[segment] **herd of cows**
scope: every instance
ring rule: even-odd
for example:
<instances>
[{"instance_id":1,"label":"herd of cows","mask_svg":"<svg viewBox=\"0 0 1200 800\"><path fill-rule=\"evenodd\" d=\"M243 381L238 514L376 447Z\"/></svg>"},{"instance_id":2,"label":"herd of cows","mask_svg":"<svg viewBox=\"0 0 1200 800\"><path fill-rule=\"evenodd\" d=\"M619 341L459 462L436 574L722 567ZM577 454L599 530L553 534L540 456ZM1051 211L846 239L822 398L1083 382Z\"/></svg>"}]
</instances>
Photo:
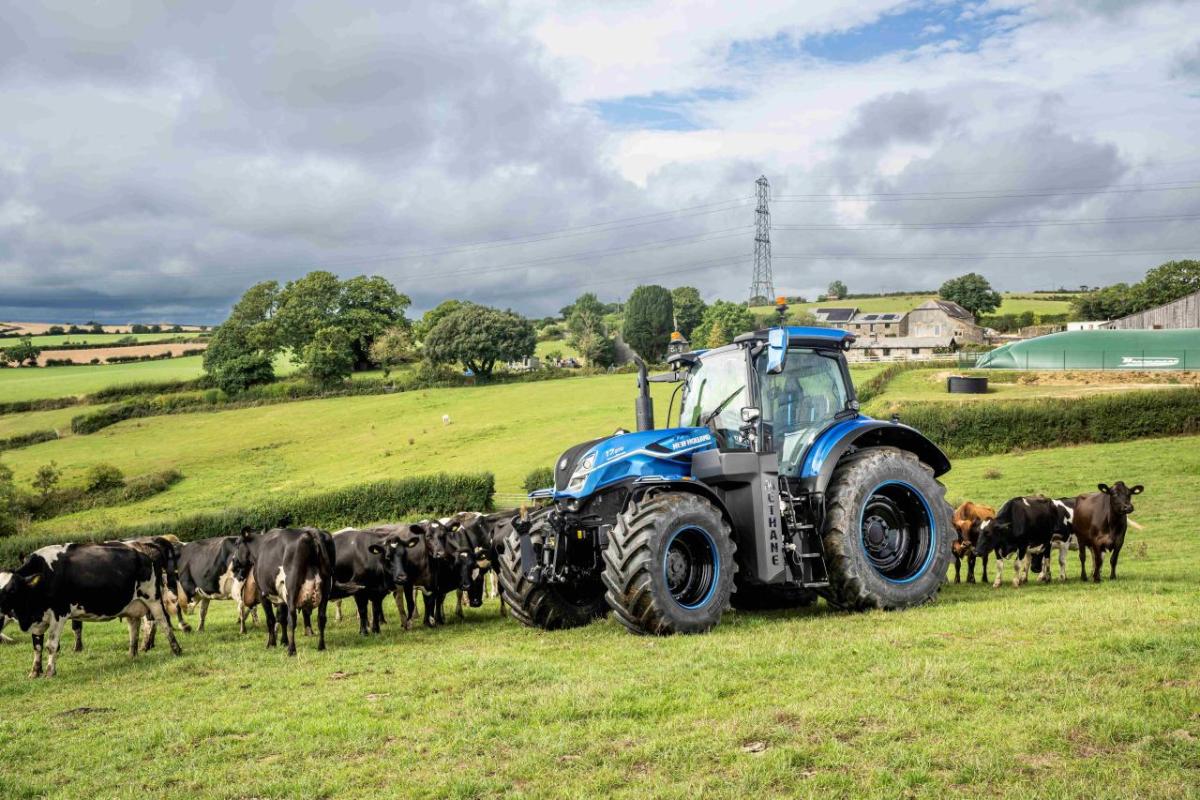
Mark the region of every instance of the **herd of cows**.
<instances>
[{"instance_id":1,"label":"herd of cows","mask_svg":"<svg viewBox=\"0 0 1200 800\"><path fill-rule=\"evenodd\" d=\"M121 618L129 624L129 655L153 646L156 630L163 626L173 654L181 654L170 617L175 614L184 632L192 629L182 615L194 604L199 606L199 630L203 630L209 603L216 598L236 601L241 632L260 604L266 617L267 647L277 646L277 634L291 656L296 653L296 628L302 618L305 634L312 635L311 613L317 612L317 650L324 650L328 602L352 597L357 607L361 635L380 633L385 598L393 595L405 629L410 629L416 608L415 589L423 591L425 625L443 625L446 595L455 591L459 617L464 597L472 608L482 605L487 574L497 570L502 543L516 521L513 513L462 512L443 519L337 531L287 527L183 543L171 536L46 546L30 554L13 572L0 572L0 632L9 618L33 636L33 677L54 675L62 630L71 621L77 650L83 650L82 623ZM967 501L954 511L955 583L960 582L962 558L968 561L967 582L973 582L976 559L983 558L983 580L986 584L989 557L997 559L995 587L1001 586L1005 559L1014 558L1014 587L1026 581L1031 568L1044 582L1052 579L1051 552L1058 550L1059 580L1066 580L1066 551L1078 547L1082 580L1086 580L1086 553L1093 554L1092 580L1099 582L1103 552L1109 552L1113 579L1133 509L1132 497L1144 489L1119 482L1076 497L1053 499L1041 495L1013 498L998 509ZM43 670L43 650L49 658Z\"/></svg>"},{"instance_id":2,"label":"herd of cows","mask_svg":"<svg viewBox=\"0 0 1200 800\"><path fill-rule=\"evenodd\" d=\"M1103 554L1110 551L1110 579L1116 579L1117 565L1128 527L1138 525L1127 518L1134 510L1131 498L1144 490L1142 485L1128 486L1121 480L1111 486L1101 483L1096 492L1055 499L1039 495L1011 498L997 511L992 507L967 500L954 511L953 522L957 536L951 547L955 562L955 583L960 583L962 558L968 561L967 582L973 583L977 557L983 560L982 580L986 583L989 556L998 559L994 587L1002 586L1004 559L1014 558L1013 586L1019 586L1026 581L1030 570L1039 573L1039 581L1050 581L1052 577L1051 551L1058 551L1059 580L1066 580L1066 554L1069 549L1078 549L1082 580L1087 581L1086 558L1089 551L1093 560L1092 581L1100 583Z\"/></svg>"}]
</instances>

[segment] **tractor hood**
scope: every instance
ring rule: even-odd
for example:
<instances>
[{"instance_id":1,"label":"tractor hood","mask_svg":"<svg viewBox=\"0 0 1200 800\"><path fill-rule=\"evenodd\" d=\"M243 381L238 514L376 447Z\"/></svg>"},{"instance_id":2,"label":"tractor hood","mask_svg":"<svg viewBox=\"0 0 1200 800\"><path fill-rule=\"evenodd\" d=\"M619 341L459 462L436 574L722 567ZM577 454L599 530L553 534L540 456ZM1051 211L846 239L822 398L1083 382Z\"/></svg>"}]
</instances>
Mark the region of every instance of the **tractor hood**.
<instances>
[{"instance_id":1,"label":"tractor hood","mask_svg":"<svg viewBox=\"0 0 1200 800\"><path fill-rule=\"evenodd\" d=\"M627 433L583 443L566 451L555 465L555 495L559 497L583 497L611 484L630 478L652 477L679 478L689 476L691 458L694 453L716 448L717 444L709 429L704 427L683 427Z\"/></svg>"}]
</instances>

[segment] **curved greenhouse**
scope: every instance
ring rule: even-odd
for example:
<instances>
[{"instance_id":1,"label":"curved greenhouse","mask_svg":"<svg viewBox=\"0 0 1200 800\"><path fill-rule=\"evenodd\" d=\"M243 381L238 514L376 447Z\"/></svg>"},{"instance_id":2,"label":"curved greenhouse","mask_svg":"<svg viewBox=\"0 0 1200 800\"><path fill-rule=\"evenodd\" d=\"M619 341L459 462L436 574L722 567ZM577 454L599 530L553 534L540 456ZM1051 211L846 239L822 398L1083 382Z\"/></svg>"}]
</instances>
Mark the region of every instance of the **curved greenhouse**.
<instances>
[{"instance_id":1,"label":"curved greenhouse","mask_svg":"<svg viewBox=\"0 0 1200 800\"><path fill-rule=\"evenodd\" d=\"M979 368L1002 369L1118 370L1200 370L1200 329L1178 329L1174 330L1098 330L1061 332L1005 345L984 355L975 365Z\"/></svg>"}]
</instances>

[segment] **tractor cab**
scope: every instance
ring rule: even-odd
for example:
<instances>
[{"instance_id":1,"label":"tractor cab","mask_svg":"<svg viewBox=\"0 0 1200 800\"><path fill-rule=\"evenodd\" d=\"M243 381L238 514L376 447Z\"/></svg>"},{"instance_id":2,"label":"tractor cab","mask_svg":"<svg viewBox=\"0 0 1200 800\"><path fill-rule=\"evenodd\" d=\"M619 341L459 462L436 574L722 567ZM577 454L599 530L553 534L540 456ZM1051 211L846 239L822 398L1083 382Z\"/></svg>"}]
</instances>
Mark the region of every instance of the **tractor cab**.
<instances>
[{"instance_id":1,"label":"tractor cab","mask_svg":"<svg viewBox=\"0 0 1200 800\"><path fill-rule=\"evenodd\" d=\"M679 427L709 427L721 449L778 454L780 474L791 476L799 475L807 451L823 430L841 420L857 418L858 407L844 357L844 347L853 339L849 333L827 329L791 327L750 334L723 348L672 357L677 366L686 366L681 393Z\"/></svg>"}]
</instances>

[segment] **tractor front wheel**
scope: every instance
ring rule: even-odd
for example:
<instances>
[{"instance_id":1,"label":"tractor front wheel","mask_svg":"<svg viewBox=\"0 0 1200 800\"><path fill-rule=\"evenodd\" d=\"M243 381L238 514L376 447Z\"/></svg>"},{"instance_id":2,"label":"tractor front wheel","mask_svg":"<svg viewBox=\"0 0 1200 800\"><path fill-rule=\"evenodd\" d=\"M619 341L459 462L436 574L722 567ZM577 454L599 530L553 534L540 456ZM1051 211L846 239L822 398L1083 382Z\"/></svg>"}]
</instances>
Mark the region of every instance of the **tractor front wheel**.
<instances>
[{"instance_id":1,"label":"tractor front wheel","mask_svg":"<svg viewBox=\"0 0 1200 800\"><path fill-rule=\"evenodd\" d=\"M499 580L503 599L510 607L514 617L527 626L550 630L580 627L606 615L609 611L604 598L604 588L598 579L585 580L569 584L536 584L526 578L521 568L519 535L514 529L506 538L500 561Z\"/></svg>"},{"instance_id":2,"label":"tractor front wheel","mask_svg":"<svg viewBox=\"0 0 1200 800\"><path fill-rule=\"evenodd\" d=\"M606 599L620 622L632 632L643 634L702 633L717 625L730 599L736 567L731 530L717 507L702 497L687 493L660 493L632 504L618 519L604 551Z\"/></svg>"},{"instance_id":3,"label":"tractor front wheel","mask_svg":"<svg viewBox=\"0 0 1200 800\"><path fill-rule=\"evenodd\" d=\"M851 610L904 608L932 601L945 581L950 553L952 512L945 500L945 488L936 480L931 469L910 452L888 447L863 449L845 458L836 468L826 493L826 523L823 540L830 581L830 600L834 605Z\"/></svg>"}]
</instances>

